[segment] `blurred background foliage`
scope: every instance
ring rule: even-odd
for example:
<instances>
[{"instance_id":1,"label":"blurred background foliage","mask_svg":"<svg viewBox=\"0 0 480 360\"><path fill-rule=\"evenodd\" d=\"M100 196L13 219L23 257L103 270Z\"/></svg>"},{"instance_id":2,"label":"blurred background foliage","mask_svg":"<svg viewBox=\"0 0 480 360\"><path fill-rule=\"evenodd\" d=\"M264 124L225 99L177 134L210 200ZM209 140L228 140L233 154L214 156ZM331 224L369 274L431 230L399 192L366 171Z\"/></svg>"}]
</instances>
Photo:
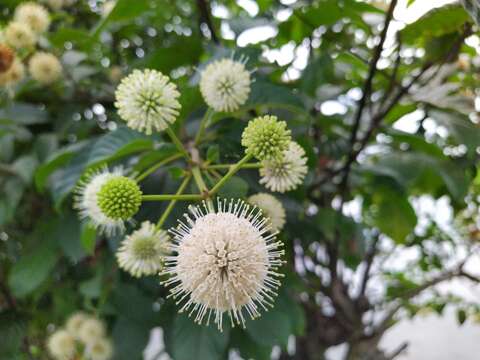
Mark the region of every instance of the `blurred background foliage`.
<instances>
[{"instance_id":1,"label":"blurred background foliage","mask_svg":"<svg viewBox=\"0 0 480 360\"><path fill-rule=\"evenodd\" d=\"M28 77L12 88L0 88L0 359L46 359L45 338L75 310L86 309L106 319L115 343L115 360L140 359L153 327L163 327L166 353L176 360L241 358L322 360L326 349L342 344L348 344L346 359L390 359L404 348L380 350L377 346L385 331L401 318L429 310L441 314L447 305L457 309L459 323L479 316L480 304L429 289L456 276L479 281L466 267L475 254L478 239L478 196L480 183L477 166L480 130L475 109L480 61L477 52L480 42L474 22L458 2L434 9L407 26L395 21L395 2L343 0L290 1L118 0L110 13L103 12L104 2L77 0L51 12L52 26L40 39L38 47L58 55L63 65L63 79L45 87ZM206 107L198 90L198 72L209 60L232 55L248 57L248 67L255 70L251 96L244 108L233 114L217 114L211 143L200 150L227 163L237 161L243 152L238 140L246 123L253 115L270 112L286 120L309 157L309 173L303 187L279 197L287 209L288 223L280 236L287 246L286 277L274 308L242 329L226 329L222 334L214 328L196 325L177 311L156 277L135 280L118 269L113 255L121 238L104 238L81 223L72 209L72 190L86 170L99 166L126 164L139 172L172 154L172 147L159 135L148 137L124 127L114 109L114 90L120 79L134 68L153 68L171 76L181 91L182 114L174 126L184 142L193 137ZM262 190L256 173L243 171L227 184L220 195L242 197ZM142 185L145 193L173 193L177 181L175 164L152 175ZM0 26L6 26L20 0L1 0ZM145 204L136 220L158 219L165 205ZM184 211L187 204L180 204L167 224ZM422 212L424 202L435 204L433 213ZM435 211L445 219L437 222Z\"/></svg>"}]
</instances>

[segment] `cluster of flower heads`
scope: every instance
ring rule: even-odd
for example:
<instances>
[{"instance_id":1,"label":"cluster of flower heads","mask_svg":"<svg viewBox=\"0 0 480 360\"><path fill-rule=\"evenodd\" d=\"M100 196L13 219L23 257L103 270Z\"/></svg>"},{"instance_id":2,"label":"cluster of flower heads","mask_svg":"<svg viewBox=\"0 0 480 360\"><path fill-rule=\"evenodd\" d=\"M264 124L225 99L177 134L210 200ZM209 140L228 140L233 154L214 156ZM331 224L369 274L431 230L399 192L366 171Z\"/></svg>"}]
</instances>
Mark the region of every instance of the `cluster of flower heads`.
<instances>
[{"instance_id":1,"label":"cluster of flower heads","mask_svg":"<svg viewBox=\"0 0 480 360\"><path fill-rule=\"evenodd\" d=\"M142 223L140 228L124 238L116 253L118 266L136 277L158 274L166 278L162 283L170 288L170 294L180 306L180 310L194 316L196 322L215 323L221 330L226 313L232 325L245 325L246 317L255 318L272 305L281 274L277 271L283 262L282 244L276 237L286 222L286 213L282 203L271 194L261 193L249 197L247 201L218 199L215 207L211 199L200 206L191 206L183 221L167 232L147 221ZM255 158L261 162L260 182L272 191L281 192L292 190L302 183L307 171L305 152L292 138L286 122L278 120L277 116L267 115L258 117L249 122L242 135L241 143L245 148L245 161ZM115 105L121 118L133 129L150 134L156 131L162 131L174 123L180 111L179 92L170 79L159 71L147 69L142 71L136 70L122 80L117 89ZM131 221L142 203L142 192L135 180L126 176L121 168L112 170L102 169L89 173L76 189L75 205L83 218L88 218L95 227L109 235L124 232L126 222ZM201 74L200 89L206 103L216 111L232 112L238 110L249 98L251 79L243 60L223 59L210 63Z\"/></svg>"},{"instance_id":2,"label":"cluster of flower heads","mask_svg":"<svg viewBox=\"0 0 480 360\"><path fill-rule=\"evenodd\" d=\"M96 360L108 360L112 358L113 354L113 346L111 340L107 337L105 324L97 318L82 312L77 312L70 316L66 322L64 327L57 330L50 336L47 342L47 347L50 354L55 360L71 360L75 359Z\"/></svg>"},{"instance_id":3,"label":"cluster of flower heads","mask_svg":"<svg viewBox=\"0 0 480 360\"><path fill-rule=\"evenodd\" d=\"M32 78L41 84L47 85L56 81L61 77L62 71L62 65L56 56L50 53L39 50L37 51L36 46L39 40L48 29L50 25L50 15L47 9L43 5L32 2L23 2L18 5L14 12L12 20L7 24L5 28L0 30L0 86L12 86L24 79L26 72L24 63L28 65L28 71ZM59 6L60 0L50 0L49 3L55 10Z\"/></svg>"}]
</instances>

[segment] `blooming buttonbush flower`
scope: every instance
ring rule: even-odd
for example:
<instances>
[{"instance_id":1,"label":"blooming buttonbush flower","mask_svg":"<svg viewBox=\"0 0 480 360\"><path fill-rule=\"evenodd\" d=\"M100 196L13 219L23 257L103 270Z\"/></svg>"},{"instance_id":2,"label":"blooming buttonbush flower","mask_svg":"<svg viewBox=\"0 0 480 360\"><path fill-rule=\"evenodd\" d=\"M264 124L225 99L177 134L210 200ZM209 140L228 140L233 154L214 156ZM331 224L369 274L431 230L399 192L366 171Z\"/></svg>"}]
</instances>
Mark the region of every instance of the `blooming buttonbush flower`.
<instances>
[{"instance_id":1,"label":"blooming buttonbush flower","mask_svg":"<svg viewBox=\"0 0 480 360\"><path fill-rule=\"evenodd\" d=\"M52 54L44 52L37 52L30 58L29 63L29 71L33 79L34 79L43 84L47 85L52 83L59 79L61 75L62 71L62 66L60 62L56 56Z\"/></svg>"},{"instance_id":2,"label":"blooming buttonbush flower","mask_svg":"<svg viewBox=\"0 0 480 360\"><path fill-rule=\"evenodd\" d=\"M31 48L35 45L36 41L36 36L27 23L12 21L7 26L4 31L5 40L12 48L16 49L27 48Z\"/></svg>"},{"instance_id":3,"label":"blooming buttonbush flower","mask_svg":"<svg viewBox=\"0 0 480 360\"><path fill-rule=\"evenodd\" d=\"M106 337L106 329L105 325L100 319L82 312L76 312L67 319L64 330L62 327L52 334L47 341L47 347L51 356L56 360L72 360L76 359L95 360L108 360L112 358L113 354L113 346L111 340Z\"/></svg>"},{"instance_id":4,"label":"blooming buttonbush flower","mask_svg":"<svg viewBox=\"0 0 480 360\"><path fill-rule=\"evenodd\" d=\"M113 354L113 347L111 342L109 339L101 337L95 341L87 345L85 349L85 353L88 359L93 360L107 360L111 358Z\"/></svg>"},{"instance_id":5,"label":"blooming buttonbush flower","mask_svg":"<svg viewBox=\"0 0 480 360\"><path fill-rule=\"evenodd\" d=\"M42 5L32 2L24 2L19 5L15 10L14 17L15 21L28 25L35 33L40 33L45 32L48 28L50 24L50 19L48 11Z\"/></svg>"},{"instance_id":6,"label":"blooming buttonbush flower","mask_svg":"<svg viewBox=\"0 0 480 360\"><path fill-rule=\"evenodd\" d=\"M25 76L25 67L21 61L16 58L15 58L9 69L6 72L0 73L0 86L10 86L15 84L22 80Z\"/></svg>"},{"instance_id":7,"label":"blooming buttonbush flower","mask_svg":"<svg viewBox=\"0 0 480 360\"><path fill-rule=\"evenodd\" d=\"M117 107L119 116L128 123L126 124L133 129L150 134L155 130L162 131L175 121L179 113L181 106L177 99L180 95L175 84L171 83L169 78L158 71L147 69L143 71L135 70L122 80L115 93L116 100L115 105Z\"/></svg>"},{"instance_id":8,"label":"blooming buttonbush flower","mask_svg":"<svg viewBox=\"0 0 480 360\"><path fill-rule=\"evenodd\" d=\"M155 225L147 221L142 223L141 227L130 235L126 236L116 254L119 266L130 273L135 277L139 277L143 275L150 275L158 273L163 267L164 262L164 258L169 252L169 236L164 230L157 229Z\"/></svg>"},{"instance_id":9,"label":"blooming buttonbush flower","mask_svg":"<svg viewBox=\"0 0 480 360\"><path fill-rule=\"evenodd\" d=\"M76 349L76 342L74 336L69 332L65 330L61 329L52 334L49 338L47 342L47 347L49 352L53 358L60 360L66 360L71 359L75 355Z\"/></svg>"},{"instance_id":10,"label":"blooming buttonbush flower","mask_svg":"<svg viewBox=\"0 0 480 360\"><path fill-rule=\"evenodd\" d=\"M245 325L245 315L255 319L260 316L259 310L272 305L272 298L280 285L278 269L284 262L280 259L285 251L281 250L282 243L276 240L275 233L271 233L269 222L256 207L251 206L240 200L218 200L216 211L212 206L190 206L191 215L185 214L186 222L181 222L176 229L171 230L175 242L171 248L177 255L167 257L165 274L172 275L164 284L172 285L171 294L181 306L181 311L187 311L191 314L195 314L195 321L201 324L206 316L206 323L213 321L221 331L223 323L223 314L228 313L232 326L239 324Z\"/></svg>"},{"instance_id":11,"label":"blooming buttonbush flower","mask_svg":"<svg viewBox=\"0 0 480 360\"><path fill-rule=\"evenodd\" d=\"M297 188L303 181L308 169L306 165L307 160L304 149L300 145L295 142L291 141L287 149L283 153L283 157L278 160L266 160L262 162L262 166L260 169L260 183L265 185L265 187L272 191L283 193Z\"/></svg>"},{"instance_id":12,"label":"blooming buttonbush flower","mask_svg":"<svg viewBox=\"0 0 480 360\"><path fill-rule=\"evenodd\" d=\"M142 193L135 181L124 176L121 169L115 169L112 173L107 170L98 171L89 175L86 180L81 182L76 190L75 206L80 212L80 217L89 219L93 225L101 231L111 235L117 232L123 232L125 227L124 222L130 219L138 210L141 204L141 197Z\"/></svg>"},{"instance_id":13,"label":"blooming buttonbush flower","mask_svg":"<svg viewBox=\"0 0 480 360\"><path fill-rule=\"evenodd\" d=\"M270 222L273 231L278 231L282 229L285 224L286 218L286 213L284 208L281 202L276 198L274 196L267 193L259 193L249 197L248 202L253 205L256 206L262 210L264 216L268 218Z\"/></svg>"},{"instance_id":14,"label":"blooming buttonbush flower","mask_svg":"<svg viewBox=\"0 0 480 360\"><path fill-rule=\"evenodd\" d=\"M200 90L205 101L208 105L216 111L232 112L238 110L240 106L246 102L250 93L250 86L251 84L250 73L245 67L244 63L230 59L222 59L213 62L207 66L201 74L200 85Z\"/></svg>"},{"instance_id":15,"label":"blooming buttonbush flower","mask_svg":"<svg viewBox=\"0 0 480 360\"><path fill-rule=\"evenodd\" d=\"M283 151L287 149L291 138L291 131L287 129L287 125L285 121L278 121L277 116L266 115L268 116L258 117L249 122L242 135L242 145L246 148L246 152L261 160L272 160L281 158Z\"/></svg>"}]
</instances>

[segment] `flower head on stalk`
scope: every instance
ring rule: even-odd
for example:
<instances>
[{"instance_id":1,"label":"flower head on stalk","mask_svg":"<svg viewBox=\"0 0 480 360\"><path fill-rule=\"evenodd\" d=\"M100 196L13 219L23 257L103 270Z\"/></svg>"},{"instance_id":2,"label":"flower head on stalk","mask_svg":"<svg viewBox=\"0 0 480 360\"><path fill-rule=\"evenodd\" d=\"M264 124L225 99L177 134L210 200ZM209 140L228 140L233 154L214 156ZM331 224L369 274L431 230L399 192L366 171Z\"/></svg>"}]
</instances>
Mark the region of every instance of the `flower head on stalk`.
<instances>
[{"instance_id":1,"label":"flower head on stalk","mask_svg":"<svg viewBox=\"0 0 480 360\"><path fill-rule=\"evenodd\" d=\"M266 160L262 162L262 166L260 169L260 183L265 185L265 187L272 191L283 193L297 188L303 181L308 170L306 163L307 161L304 150L298 143L291 141L287 149L283 151L283 156L278 160Z\"/></svg>"},{"instance_id":2,"label":"flower head on stalk","mask_svg":"<svg viewBox=\"0 0 480 360\"><path fill-rule=\"evenodd\" d=\"M169 78L158 71L147 69L142 71L136 69L129 75L121 81L115 93L116 100L115 105L117 107L119 115L127 124L130 128L150 134L154 131L162 131L175 121L179 113L181 106L178 100L180 94L177 90L176 85L171 82Z\"/></svg>"},{"instance_id":3,"label":"flower head on stalk","mask_svg":"<svg viewBox=\"0 0 480 360\"><path fill-rule=\"evenodd\" d=\"M249 96L251 83L250 72L246 69L244 60L236 61L232 59L224 58L226 59L217 60L209 64L201 73L200 86L200 90L205 101L208 105L216 111L232 112L238 110L247 100Z\"/></svg>"},{"instance_id":4,"label":"flower head on stalk","mask_svg":"<svg viewBox=\"0 0 480 360\"><path fill-rule=\"evenodd\" d=\"M208 205L190 207L190 214L185 214L185 222L179 222L179 226L171 231L174 237L172 249L176 255L167 257L165 274L171 275L164 283L173 287L169 291L181 306L180 312L185 311L195 316L195 322L201 323L206 319L207 324L212 320L221 331L223 324L223 315L228 313L232 326L239 324L245 327L245 317L256 318L260 316L260 310L273 306L273 299L280 284L278 278L282 276L278 271L283 262L281 258L284 253L281 242L276 240L276 232L271 232L269 221L264 217L259 209L240 200L222 200L218 199L216 209Z\"/></svg>"},{"instance_id":5,"label":"flower head on stalk","mask_svg":"<svg viewBox=\"0 0 480 360\"><path fill-rule=\"evenodd\" d=\"M157 229L155 225L147 221L142 223L140 228L124 239L116 254L117 260L121 268L137 277L156 274L163 268L165 256L169 254L169 236L164 230Z\"/></svg>"},{"instance_id":6,"label":"flower head on stalk","mask_svg":"<svg viewBox=\"0 0 480 360\"><path fill-rule=\"evenodd\" d=\"M106 169L94 172L88 175L86 180L82 181L76 189L75 206L80 212L80 216L89 220L95 227L109 235L124 231L125 227L124 223L132 218L138 211L141 204L141 199L142 193L137 183L132 179L123 175L123 171L118 168L111 172Z\"/></svg>"}]
</instances>

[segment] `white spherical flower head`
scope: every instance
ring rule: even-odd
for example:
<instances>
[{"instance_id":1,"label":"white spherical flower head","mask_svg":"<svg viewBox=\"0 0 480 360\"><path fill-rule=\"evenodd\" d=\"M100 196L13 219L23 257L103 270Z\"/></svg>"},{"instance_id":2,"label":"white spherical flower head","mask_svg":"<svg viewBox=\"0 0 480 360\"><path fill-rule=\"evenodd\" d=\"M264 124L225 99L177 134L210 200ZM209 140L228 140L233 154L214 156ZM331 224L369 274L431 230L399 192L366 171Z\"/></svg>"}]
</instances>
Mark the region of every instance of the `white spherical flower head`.
<instances>
[{"instance_id":1,"label":"white spherical flower head","mask_svg":"<svg viewBox=\"0 0 480 360\"><path fill-rule=\"evenodd\" d=\"M162 131L175 121L179 113L181 106L177 99L180 95L175 84L171 83L169 78L158 71L147 69L143 71L135 70L120 82L115 94L116 100L115 105L121 118L127 122L127 125L133 129L150 134L155 130Z\"/></svg>"},{"instance_id":2,"label":"white spherical flower head","mask_svg":"<svg viewBox=\"0 0 480 360\"><path fill-rule=\"evenodd\" d=\"M247 100L249 96L251 82L250 73L246 68L242 61L235 61L231 59L222 59L213 62L207 66L201 74L200 85L200 91L206 103L216 111L232 112L238 110Z\"/></svg>"},{"instance_id":3,"label":"white spherical flower head","mask_svg":"<svg viewBox=\"0 0 480 360\"><path fill-rule=\"evenodd\" d=\"M0 86L10 86L14 85L20 81L25 77L25 67L23 64L20 60L16 58L13 62L9 69L6 72L0 73Z\"/></svg>"},{"instance_id":4,"label":"white spherical flower head","mask_svg":"<svg viewBox=\"0 0 480 360\"><path fill-rule=\"evenodd\" d=\"M22 22L13 21L8 24L4 31L4 38L8 45L15 49L27 48L31 48L35 45L36 41L36 37L34 33L28 25Z\"/></svg>"},{"instance_id":5,"label":"white spherical flower head","mask_svg":"<svg viewBox=\"0 0 480 360\"><path fill-rule=\"evenodd\" d=\"M165 256L169 254L169 237L166 232L156 228L154 224L147 221L142 223L141 227L130 235L126 236L116 254L117 260L120 267L134 276L137 277L156 274L163 268Z\"/></svg>"},{"instance_id":6,"label":"white spherical flower head","mask_svg":"<svg viewBox=\"0 0 480 360\"><path fill-rule=\"evenodd\" d=\"M284 208L282 204L278 199L271 195L266 193L260 193L251 196L247 199L249 203L256 206L260 208L265 216L270 220L273 231L280 231L284 227L286 220L286 213Z\"/></svg>"},{"instance_id":7,"label":"white spherical flower head","mask_svg":"<svg viewBox=\"0 0 480 360\"><path fill-rule=\"evenodd\" d=\"M48 350L52 357L58 360L68 360L72 359L75 355L76 351L76 342L74 336L67 331L62 329L60 329L52 334L49 338L47 342L47 346Z\"/></svg>"},{"instance_id":8,"label":"white spherical flower head","mask_svg":"<svg viewBox=\"0 0 480 360\"><path fill-rule=\"evenodd\" d=\"M106 332L104 323L98 319L93 317L89 317L82 323L79 329L78 333L78 337L85 345L89 346L95 343L99 339L104 337Z\"/></svg>"},{"instance_id":9,"label":"white spherical flower head","mask_svg":"<svg viewBox=\"0 0 480 360\"><path fill-rule=\"evenodd\" d=\"M123 171L118 168L111 172L106 169L91 173L83 182L82 180L75 190L76 193L74 207L80 211L80 218L89 219L93 226L109 236L117 233L121 233L125 230L125 226L124 222L130 220L133 215L137 212L141 204L141 192L134 180L123 176Z\"/></svg>"},{"instance_id":10,"label":"white spherical flower head","mask_svg":"<svg viewBox=\"0 0 480 360\"><path fill-rule=\"evenodd\" d=\"M260 169L260 183L272 191L283 193L297 188L303 181L308 169L306 165L307 161L304 149L298 144L292 141L289 145L288 149L283 152L283 158L279 160L266 160L262 162L262 166Z\"/></svg>"},{"instance_id":11,"label":"white spherical flower head","mask_svg":"<svg viewBox=\"0 0 480 360\"><path fill-rule=\"evenodd\" d=\"M89 360L108 360L112 358L113 352L113 348L112 344L110 340L105 338L100 338L88 345L85 350L86 355Z\"/></svg>"},{"instance_id":12,"label":"white spherical flower head","mask_svg":"<svg viewBox=\"0 0 480 360\"><path fill-rule=\"evenodd\" d=\"M217 211L205 205L189 208L193 218L185 213L186 223L180 222L179 226L170 232L175 236L172 250L176 252L176 256L167 257L165 274L172 275L164 284L173 286L169 292L181 306L180 312L187 311L190 315L195 314L195 322L201 324L206 315L208 325L213 316L214 323L222 330L224 312L228 313L232 326L239 324L245 327L245 314L253 319L260 316L260 308L267 310L267 306L273 306L273 299L280 284L278 278L282 276L277 271L283 262L280 257L285 253L281 249L282 243L276 240L275 232L271 234L269 222L256 207L251 206L240 200L218 200Z\"/></svg>"},{"instance_id":13,"label":"white spherical flower head","mask_svg":"<svg viewBox=\"0 0 480 360\"><path fill-rule=\"evenodd\" d=\"M29 71L33 79L37 80L40 83L46 85L53 83L58 80L61 76L62 72L62 66L60 62L56 56L52 54L44 52L37 52L30 58L29 63Z\"/></svg>"},{"instance_id":14,"label":"white spherical flower head","mask_svg":"<svg viewBox=\"0 0 480 360\"><path fill-rule=\"evenodd\" d=\"M89 319L89 316L85 313L81 312L77 312L73 314L67 319L65 326L67 330L68 331L73 335L78 338L79 331L82 325L85 321Z\"/></svg>"},{"instance_id":15,"label":"white spherical flower head","mask_svg":"<svg viewBox=\"0 0 480 360\"><path fill-rule=\"evenodd\" d=\"M48 11L43 6L33 2L27 2L19 4L15 10L14 17L15 21L26 24L36 33L40 33L45 32L48 28L50 24L50 19Z\"/></svg>"}]
</instances>

